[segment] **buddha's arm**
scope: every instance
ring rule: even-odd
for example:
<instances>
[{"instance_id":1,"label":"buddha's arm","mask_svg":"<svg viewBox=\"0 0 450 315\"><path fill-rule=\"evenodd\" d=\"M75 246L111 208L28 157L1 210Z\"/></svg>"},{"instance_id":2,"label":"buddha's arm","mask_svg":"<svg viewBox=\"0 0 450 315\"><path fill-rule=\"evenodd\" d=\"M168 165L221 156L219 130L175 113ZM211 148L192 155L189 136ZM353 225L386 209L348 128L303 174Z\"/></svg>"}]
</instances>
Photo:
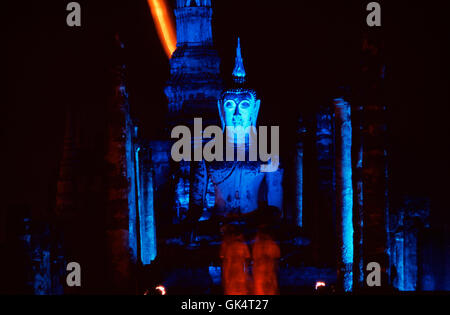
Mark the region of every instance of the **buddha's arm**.
<instances>
[{"instance_id":1,"label":"buddha's arm","mask_svg":"<svg viewBox=\"0 0 450 315\"><path fill-rule=\"evenodd\" d=\"M207 172L205 162L201 161L202 162L193 162L191 165L191 170L190 177L191 175L190 194L189 207L188 220L194 221L198 221L201 216L203 211L207 188Z\"/></svg>"},{"instance_id":2,"label":"buddha's arm","mask_svg":"<svg viewBox=\"0 0 450 315\"><path fill-rule=\"evenodd\" d=\"M267 195L267 201L269 206L273 206L277 207L281 212L282 210L283 190L282 186L283 174L283 169L279 168L276 172L270 172L266 173Z\"/></svg>"}]
</instances>

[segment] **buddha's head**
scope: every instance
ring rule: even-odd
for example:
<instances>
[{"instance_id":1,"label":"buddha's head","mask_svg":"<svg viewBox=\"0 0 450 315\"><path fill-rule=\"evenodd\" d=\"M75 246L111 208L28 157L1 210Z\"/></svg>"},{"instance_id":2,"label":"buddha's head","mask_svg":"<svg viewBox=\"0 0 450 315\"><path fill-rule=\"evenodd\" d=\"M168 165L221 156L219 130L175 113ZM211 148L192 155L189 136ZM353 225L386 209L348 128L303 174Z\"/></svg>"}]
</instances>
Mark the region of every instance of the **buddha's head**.
<instances>
[{"instance_id":1,"label":"buddha's head","mask_svg":"<svg viewBox=\"0 0 450 315\"><path fill-rule=\"evenodd\" d=\"M256 127L256 124L260 106L260 100L258 99L255 90L244 88L245 79L246 75L241 54L240 40L238 39L237 53L236 57L235 66L233 73L233 80L237 87L225 90L222 94L218 102L218 106L223 130L227 127L242 128L247 131L249 127Z\"/></svg>"}]
</instances>

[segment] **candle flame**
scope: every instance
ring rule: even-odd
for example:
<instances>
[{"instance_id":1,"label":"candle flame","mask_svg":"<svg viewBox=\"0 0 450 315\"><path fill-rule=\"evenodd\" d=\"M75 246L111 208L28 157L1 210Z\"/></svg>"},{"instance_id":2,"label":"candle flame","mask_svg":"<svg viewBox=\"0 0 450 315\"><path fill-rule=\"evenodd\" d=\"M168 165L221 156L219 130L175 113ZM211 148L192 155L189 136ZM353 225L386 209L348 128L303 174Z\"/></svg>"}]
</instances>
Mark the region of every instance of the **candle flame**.
<instances>
[{"instance_id":1,"label":"candle flame","mask_svg":"<svg viewBox=\"0 0 450 315\"><path fill-rule=\"evenodd\" d=\"M324 287L326 286L325 282L321 281L317 281L315 287L315 288L317 291L319 287Z\"/></svg>"},{"instance_id":2,"label":"candle flame","mask_svg":"<svg viewBox=\"0 0 450 315\"><path fill-rule=\"evenodd\" d=\"M166 295L166 290L164 286L160 285L155 288L155 289L160 292L161 295Z\"/></svg>"},{"instance_id":3,"label":"candle flame","mask_svg":"<svg viewBox=\"0 0 450 315\"><path fill-rule=\"evenodd\" d=\"M150 8L151 12L160 40L167 55L170 60L172 55L176 48L176 43L177 43L175 27L173 19L169 12L169 9L165 0L147 0Z\"/></svg>"}]
</instances>

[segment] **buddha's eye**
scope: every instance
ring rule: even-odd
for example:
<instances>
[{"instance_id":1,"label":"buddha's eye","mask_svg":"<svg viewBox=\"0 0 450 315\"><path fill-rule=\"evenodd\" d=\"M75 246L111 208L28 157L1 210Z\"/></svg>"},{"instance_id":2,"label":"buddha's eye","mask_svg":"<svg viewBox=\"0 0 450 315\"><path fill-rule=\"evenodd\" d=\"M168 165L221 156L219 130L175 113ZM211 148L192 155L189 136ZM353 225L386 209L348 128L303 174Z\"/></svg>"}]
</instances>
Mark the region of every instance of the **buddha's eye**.
<instances>
[{"instance_id":1,"label":"buddha's eye","mask_svg":"<svg viewBox=\"0 0 450 315\"><path fill-rule=\"evenodd\" d=\"M225 108L234 108L236 105L236 103L232 100L227 100L224 105Z\"/></svg>"},{"instance_id":2,"label":"buddha's eye","mask_svg":"<svg viewBox=\"0 0 450 315\"><path fill-rule=\"evenodd\" d=\"M250 107L250 102L247 100L243 100L240 104L239 106L244 109L248 109L246 108Z\"/></svg>"}]
</instances>

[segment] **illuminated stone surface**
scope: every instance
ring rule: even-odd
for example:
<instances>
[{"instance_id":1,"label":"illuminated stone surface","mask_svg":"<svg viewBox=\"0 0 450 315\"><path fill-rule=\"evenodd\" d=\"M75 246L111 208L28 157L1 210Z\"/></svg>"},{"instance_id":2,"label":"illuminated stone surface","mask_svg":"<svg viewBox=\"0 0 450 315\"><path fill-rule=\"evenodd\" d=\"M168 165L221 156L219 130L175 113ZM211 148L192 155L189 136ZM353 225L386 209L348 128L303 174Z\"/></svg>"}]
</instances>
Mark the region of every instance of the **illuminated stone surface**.
<instances>
[{"instance_id":1,"label":"illuminated stone surface","mask_svg":"<svg viewBox=\"0 0 450 315\"><path fill-rule=\"evenodd\" d=\"M209 124L217 123L217 109L216 104L223 87L220 75L220 59L213 45L211 20L212 14L211 1L177 1L177 7L175 11L177 31L177 47L170 61L170 77L165 90L168 100L170 120L171 125L181 124L186 125L192 124L194 117L201 117Z\"/></svg>"}]
</instances>

